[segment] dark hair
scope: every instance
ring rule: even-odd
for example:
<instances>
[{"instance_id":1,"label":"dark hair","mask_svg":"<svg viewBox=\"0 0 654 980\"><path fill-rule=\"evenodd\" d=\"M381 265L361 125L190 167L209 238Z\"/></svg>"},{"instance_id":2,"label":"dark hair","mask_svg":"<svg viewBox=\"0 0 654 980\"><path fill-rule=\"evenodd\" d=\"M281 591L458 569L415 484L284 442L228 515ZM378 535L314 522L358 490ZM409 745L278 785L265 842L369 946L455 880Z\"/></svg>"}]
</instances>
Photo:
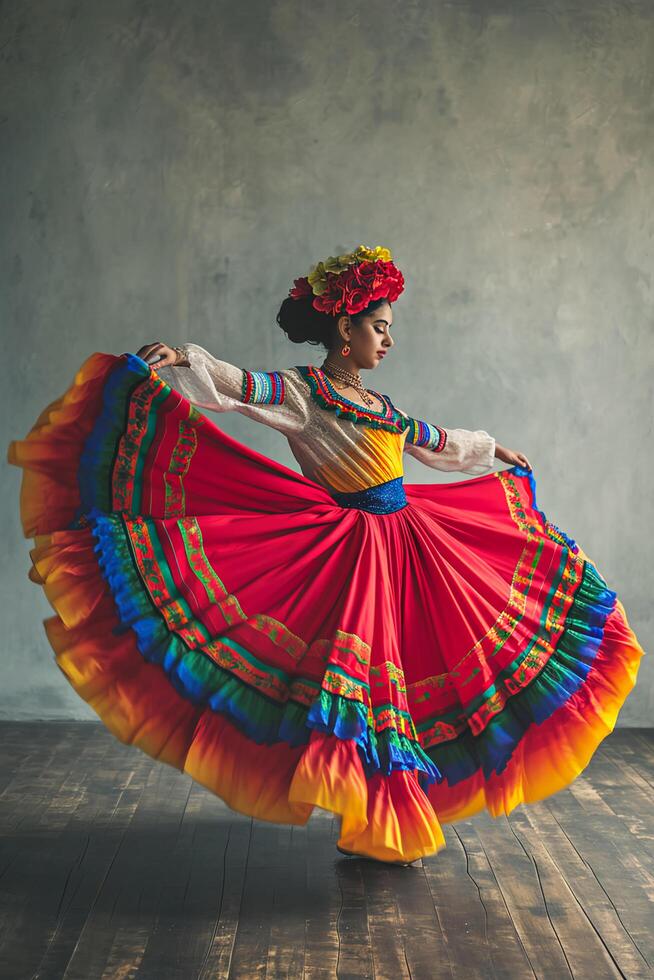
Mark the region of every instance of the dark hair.
<instances>
[{"instance_id":1,"label":"dark hair","mask_svg":"<svg viewBox=\"0 0 654 980\"><path fill-rule=\"evenodd\" d=\"M337 322L340 315L348 315L342 312L336 316L318 311L312 306L312 296L306 296L296 300L288 297L284 300L276 317L277 323L293 343L321 344L329 351L337 339ZM360 314L349 315L354 324L358 325L363 317L368 315L383 304L389 301L385 298L372 301Z\"/></svg>"}]
</instances>

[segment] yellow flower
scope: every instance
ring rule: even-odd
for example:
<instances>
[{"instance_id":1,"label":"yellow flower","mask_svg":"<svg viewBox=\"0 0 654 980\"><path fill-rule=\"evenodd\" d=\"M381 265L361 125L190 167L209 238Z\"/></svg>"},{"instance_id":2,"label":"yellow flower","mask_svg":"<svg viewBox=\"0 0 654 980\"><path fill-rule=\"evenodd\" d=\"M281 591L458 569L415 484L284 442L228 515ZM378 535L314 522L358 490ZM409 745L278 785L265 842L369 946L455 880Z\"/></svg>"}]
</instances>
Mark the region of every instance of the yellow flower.
<instances>
[{"instance_id":1,"label":"yellow flower","mask_svg":"<svg viewBox=\"0 0 654 980\"><path fill-rule=\"evenodd\" d=\"M310 272L307 277L313 291L314 295L320 295L327 289L326 272L323 262L319 262Z\"/></svg>"},{"instance_id":2,"label":"yellow flower","mask_svg":"<svg viewBox=\"0 0 654 980\"><path fill-rule=\"evenodd\" d=\"M349 254L336 257L330 256L324 263L325 271L338 275L347 269L355 260L353 255Z\"/></svg>"},{"instance_id":3,"label":"yellow flower","mask_svg":"<svg viewBox=\"0 0 654 980\"><path fill-rule=\"evenodd\" d=\"M386 261L384 262L392 261L392 255L390 250L384 247L378 246L373 249L364 245L359 245L354 253L357 261Z\"/></svg>"},{"instance_id":4,"label":"yellow flower","mask_svg":"<svg viewBox=\"0 0 654 980\"><path fill-rule=\"evenodd\" d=\"M390 250L380 246L373 248L360 244L354 251L336 256L330 256L324 261L319 262L312 268L307 277L315 296L323 295L327 288L327 272L338 276L349 267L356 263L364 261L392 261L392 256Z\"/></svg>"}]
</instances>

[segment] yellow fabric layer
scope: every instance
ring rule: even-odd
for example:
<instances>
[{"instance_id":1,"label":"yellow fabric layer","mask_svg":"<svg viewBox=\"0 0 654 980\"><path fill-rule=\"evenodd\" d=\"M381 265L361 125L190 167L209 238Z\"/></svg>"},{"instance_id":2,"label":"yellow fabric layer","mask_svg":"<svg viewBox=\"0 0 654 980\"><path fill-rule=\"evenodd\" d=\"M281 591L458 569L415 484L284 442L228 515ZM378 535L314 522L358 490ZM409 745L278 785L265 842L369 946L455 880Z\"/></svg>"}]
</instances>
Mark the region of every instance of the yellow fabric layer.
<instances>
[{"instance_id":1,"label":"yellow fabric layer","mask_svg":"<svg viewBox=\"0 0 654 980\"><path fill-rule=\"evenodd\" d=\"M360 427L359 437L356 444L350 447L347 454L340 455L331 462L320 465L315 469L315 479L322 484L337 492L354 492L395 479L403 475L403 448L408 430L404 429L402 433L395 433L381 429Z\"/></svg>"}]
</instances>

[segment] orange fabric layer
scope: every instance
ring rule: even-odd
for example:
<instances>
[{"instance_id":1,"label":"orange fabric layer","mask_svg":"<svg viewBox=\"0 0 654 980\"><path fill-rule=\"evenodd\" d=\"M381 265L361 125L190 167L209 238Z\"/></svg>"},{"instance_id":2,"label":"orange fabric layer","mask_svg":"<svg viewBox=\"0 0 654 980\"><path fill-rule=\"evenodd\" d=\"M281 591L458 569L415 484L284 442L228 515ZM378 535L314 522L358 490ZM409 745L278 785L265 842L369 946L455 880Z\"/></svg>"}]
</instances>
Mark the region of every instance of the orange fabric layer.
<instances>
[{"instance_id":1,"label":"orange fabric layer","mask_svg":"<svg viewBox=\"0 0 654 980\"><path fill-rule=\"evenodd\" d=\"M493 773L487 780L481 772L451 787L444 783L429 786L428 796L443 824L470 817L485 808L494 817L510 813L518 804L537 802L566 787L585 769L602 740L613 731L621 708L636 682L643 650L628 622L623 604L617 599L615 608L606 621L603 642L585 684L561 707L540 725L532 724L514 751L504 771L499 775Z\"/></svg>"},{"instance_id":2,"label":"orange fabric layer","mask_svg":"<svg viewBox=\"0 0 654 980\"><path fill-rule=\"evenodd\" d=\"M42 535L30 553L38 579L57 614L44 622L58 665L77 693L88 703L117 738L186 773L220 797L234 810L266 821L305 825L315 805L341 816L341 847L384 860L410 860L432 853L445 843L435 814L413 773L399 772L366 780L355 742L314 731L307 746L292 747L282 742L271 745L256 744L247 738L227 720L213 711L192 705L173 689L160 666L147 663L138 651L132 632L112 632L120 625L112 599L96 565L91 530L85 529Z\"/></svg>"},{"instance_id":3,"label":"orange fabric layer","mask_svg":"<svg viewBox=\"0 0 654 980\"><path fill-rule=\"evenodd\" d=\"M160 667L143 661L131 632L113 634L118 624L114 603L96 565L91 532L86 529L41 536L31 553L35 572L57 614L44 624L58 665L79 695L84 698L116 737L187 773L238 811L267 821L305 824L315 805L341 816L340 847L383 860L411 860L438 851L445 843L440 824L467 818L485 808L494 817L511 812L518 804L538 801L571 783L586 766L601 740L613 730L620 707L635 684L642 651L619 602L607 621L603 646L585 685L543 724L529 728L503 773L484 780L483 773L450 788L446 783L432 785L425 795L413 773L399 771L366 780L355 743L314 731L308 746L259 745L246 738L230 722L210 710L193 706L172 688Z\"/></svg>"},{"instance_id":4,"label":"orange fabric layer","mask_svg":"<svg viewBox=\"0 0 654 980\"><path fill-rule=\"evenodd\" d=\"M84 441L91 432L101 408L103 397L102 381L115 367L116 358L111 355L97 353L88 358L76 374L73 383L61 397L55 400L41 412L27 438L10 444L7 456L8 462L23 468L20 499L20 513L23 530L26 538L69 525L79 503L77 476Z\"/></svg>"},{"instance_id":5,"label":"orange fabric layer","mask_svg":"<svg viewBox=\"0 0 654 980\"><path fill-rule=\"evenodd\" d=\"M78 478L82 448L100 410L104 380L117 364L114 356L98 354L87 360L67 393L42 412L28 439L10 446L9 461L23 468L21 515L25 535L33 537L31 580L41 585L56 614L44 624L60 670L116 737L185 772L241 813L272 822L305 824L315 806L339 815L341 848L385 861L410 860L436 852L445 843L441 824L466 818L485 808L494 817L511 812L518 804L538 801L569 785L586 767L600 742L613 730L621 707L636 682L642 650L619 600L606 621L602 643L584 683L542 723L529 726L500 775L485 776L483 769L451 786L445 781L423 791L412 769L367 776L355 741L315 730L306 745L256 743L222 715L181 696L160 665L148 662L138 649L135 632L121 623L111 592L101 573L90 527L66 530L80 505ZM339 586L339 577L328 575L327 562L355 556L338 612L356 621L345 630L375 650L380 705L396 691L415 693L426 680L451 679L460 658L455 650L471 648L504 606L525 533L508 524L506 495L495 477L438 488L408 486L409 507L381 520L323 502L324 490L231 442L243 486L256 506L256 481L245 477L274 468L278 483L268 496L271 528L279 515L276 502L286 493L289 514L282 525L296 532L286 536L276 581L291 567L301 586L289 590L281 614L273 607L275 623L285 626L302 611L308 623L293 622L293 641L309 632L314 608L312 587L328 609L336 608L322 582ZM305 493L315 498L317 521L296 518L312 534L336 528L341 553L319 541L323 579L308 577L288 558L293 546L299 555L304 548L292 516ZM268 555L252 547L248 578L238 596L252 594L271 566ZM227 579L238 578L244 550L232 547L220 562ZM399 465L382 438L379 467ZM222 467L206 467L201 474L218 472L236 497L235 481ZM520 621L527 640L533 631L534 616ZM205 419L200 449L207 447L210 423ZM551 541L535 533L532 541L555 550ZM215 487L207 479L206 499L212 505ZM493 680L477 670L475 684ZM217 447L226 437L211 429Z\"/></svg>"}]
</instances>

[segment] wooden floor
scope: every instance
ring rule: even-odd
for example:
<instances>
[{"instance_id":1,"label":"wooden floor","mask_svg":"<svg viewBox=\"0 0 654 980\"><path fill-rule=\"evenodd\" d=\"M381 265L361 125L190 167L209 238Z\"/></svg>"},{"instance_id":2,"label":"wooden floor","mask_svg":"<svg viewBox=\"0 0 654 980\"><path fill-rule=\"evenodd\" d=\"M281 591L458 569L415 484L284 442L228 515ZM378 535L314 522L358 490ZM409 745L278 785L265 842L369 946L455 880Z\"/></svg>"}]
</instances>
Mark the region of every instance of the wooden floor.
<instances>
[{"instance_id":1,"label":"wooden floor","mask_svg":"<svg viewBox=\"0 0 654 980\"><path fill-rule=\"evenodd\" d=\"M9 978L193 980L215 978L426 978L635 978L652 976L654 953L654 731L618 730L605 740L585 772L568 790L495 821L485 814L446 828L447 848L415 868L397 868L340 856L334 846L338 827L331 815L317 811L305 828L258 823L234 813L184 775L115 740L100 724L4 724L0 724L1 918L0 977Z\"/></svg>"}]
</instances>

